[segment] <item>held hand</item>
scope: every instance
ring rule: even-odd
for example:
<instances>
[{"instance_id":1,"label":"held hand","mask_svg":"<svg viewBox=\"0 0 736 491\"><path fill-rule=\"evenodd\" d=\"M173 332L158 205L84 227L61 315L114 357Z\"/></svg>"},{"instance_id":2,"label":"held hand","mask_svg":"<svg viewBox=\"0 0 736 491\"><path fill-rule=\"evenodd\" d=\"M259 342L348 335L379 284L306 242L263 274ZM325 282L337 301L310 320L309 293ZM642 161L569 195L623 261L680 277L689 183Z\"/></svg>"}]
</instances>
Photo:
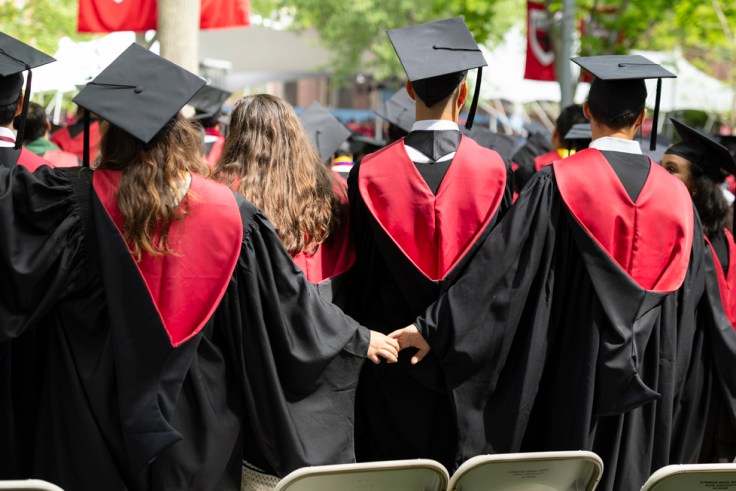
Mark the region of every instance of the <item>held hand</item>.
<instances>
[{"instance_id":1,"label":"held hand","mask_svg":"<svg viewBox=\"0 0 736 491\"><path fill-rule=\"evenodd\" d=\"M418 350L416 354L411 358L411 364L414 365L420 362L429 352L431 348L419 331L415 324L413 324L402 329L397 330L389 334L389 337L398 341L401 350L411 347L417 348Z\"/></svg>"},{"instance_id":2,"label":"held hand","mask_svg":"<svg viewBox=\"0 0 736 491\"><path fill-rule=\"evenodd\" d=\"M381 333L374 331L370 331L370 342L367 357L375 364L380 364L380 357L384 358L390 363L396 363L398 359L399 343L395 340Z\"/></svg>"}]
</instances>

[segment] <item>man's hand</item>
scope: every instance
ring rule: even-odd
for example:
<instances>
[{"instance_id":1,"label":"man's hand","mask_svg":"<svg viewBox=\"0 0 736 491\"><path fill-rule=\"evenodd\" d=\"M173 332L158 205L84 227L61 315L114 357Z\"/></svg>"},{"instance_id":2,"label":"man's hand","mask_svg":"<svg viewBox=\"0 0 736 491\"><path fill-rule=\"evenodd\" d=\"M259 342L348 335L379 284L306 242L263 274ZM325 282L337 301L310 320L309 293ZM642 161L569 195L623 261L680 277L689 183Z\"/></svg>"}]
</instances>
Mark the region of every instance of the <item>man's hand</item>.
<instances>
[{"instance_id":1,"label":"man's hand","mask_svg":"<svg viewBox=\"0 0 736 491\"><path fill-rule=\"evenodd\" d=\"M411 364L414 365L420 362L429 352L431 348L419 331L415 324L413 324L402 329L397 330L389 334L389 337L398 341L401 350L411 347L417 348L418 350L416 354L411 358Z\"/></svg>"},{"instance_id":2,"label":"man's hand","mask_svg":"<svg viewBox=\"0 0 736 491\"><path fill-rule=\"evenodd\" d=\"M367 357L375 364L380 364L380 357L384 358L390 363L396 363L398 359L399 343L395 340L379 332L370 330L370 342L367 354Z\"/></svg>"}]
</instances>

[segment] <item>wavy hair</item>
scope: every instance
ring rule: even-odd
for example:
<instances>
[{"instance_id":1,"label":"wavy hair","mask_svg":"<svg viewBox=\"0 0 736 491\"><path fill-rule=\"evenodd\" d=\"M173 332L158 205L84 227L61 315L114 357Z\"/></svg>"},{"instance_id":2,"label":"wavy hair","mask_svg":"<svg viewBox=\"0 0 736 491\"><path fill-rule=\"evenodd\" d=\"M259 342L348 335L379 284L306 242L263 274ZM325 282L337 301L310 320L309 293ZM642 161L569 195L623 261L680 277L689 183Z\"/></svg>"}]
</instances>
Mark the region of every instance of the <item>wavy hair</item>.
<instances>
[{"instance_id":1,"label":"wavy hair","mask_svg":"<svg viewBox=\"0 0 736 491\"><path fill-rule=\"evenodd\" d=\"M96 169L120 170L122 174L118 191L117 202L125 222L124 237L136 259L140 260L142 252L156 256L175 253L168 244L169 229L174 221L183 219L186 215L186 204L191 192L183 198L178 194L189 173L206 175L208 171L200 151L200 133L196 127L178 114L155 139L152 145L142 146L140 142L123 130L109 123L104 123Z\"/></svg>"},{"instance_id":2,"label":"wavy hair","mask_svg":"<svg viewBox=\"0 0 736 491\"><path fill-rule=\"evenodd\" d=\"M265 94L242 97L234 106L231 113L228 136L225 142L222 155L213 172L217 178L235 190L264 211L275 227L284 246L292 256L302 252L313 253L340 224L343 211L342 205L335 191L335 179L332 172L322 162L316 151L312 148L305 131L292 107L281 98Z\"/></svg>"}]
</instances>

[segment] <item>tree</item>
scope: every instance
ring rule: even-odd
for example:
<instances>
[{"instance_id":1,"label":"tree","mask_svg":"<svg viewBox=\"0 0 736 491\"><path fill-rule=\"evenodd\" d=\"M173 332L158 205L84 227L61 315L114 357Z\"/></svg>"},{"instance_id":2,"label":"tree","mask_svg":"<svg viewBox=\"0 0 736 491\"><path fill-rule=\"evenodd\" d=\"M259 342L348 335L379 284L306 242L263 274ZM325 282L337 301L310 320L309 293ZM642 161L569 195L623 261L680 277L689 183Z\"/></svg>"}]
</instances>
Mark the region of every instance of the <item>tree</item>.
<instances>
[{"instance_id":1,"label":"tree","mask_svg":"<svg viewBox=\"0 0 736 491\"><path fill-rule=\"evenodd\" d=\"M515 23L523 19L523 3L515 0L394 0L389 2L374 0L252 0L253 12L268 18L291 20L294 29L313 28L317 30L323 43L335 54L331 68L339 80L345 76L371 68L379 80L403 75L403 71L385 33L389 29L462 15L479 43L499 41L507 30Z\"/></svg>"},{"instance_id":2,"label":"tree","mask_svg":"<svg viewBox=\"0 0 736 491\"><path fill-rule=\"evenodd\" d=\"M59 39L66 36L75 39L92 39L91 35L81 35L77 33L77 0L34 0L20 3L6 1L0 3L0 16L3 20L2 31L7 34L23 41L46 53L52 54L57 51Z\"/></svg>"}]
</instances>

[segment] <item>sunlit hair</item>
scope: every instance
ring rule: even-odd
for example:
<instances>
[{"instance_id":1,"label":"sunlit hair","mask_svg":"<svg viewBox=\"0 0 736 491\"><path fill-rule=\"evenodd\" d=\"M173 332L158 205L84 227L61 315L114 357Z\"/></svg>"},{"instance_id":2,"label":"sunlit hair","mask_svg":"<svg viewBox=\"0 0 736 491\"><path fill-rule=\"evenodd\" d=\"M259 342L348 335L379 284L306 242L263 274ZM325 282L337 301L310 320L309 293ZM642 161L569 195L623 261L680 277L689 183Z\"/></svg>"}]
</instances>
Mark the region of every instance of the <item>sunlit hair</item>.
<instances>
[{"instance_id":1,"label":"sunlit hair","mask_svg":"<svg viewBox=\"0 0 736 491\"><path fill-rule=\"evenodd\" d=\"M200 154L200 132L189 122L178 114L171 122L169 131L159 137L150 148L145 148L125 131L109 123L102 124L102 135L96 168L123 171L116 199L125 222L124 237L134 255L139 261L142 253L157 255L177 253L169 247L168 236L171 224L176 220L183 219L186 214L186 204L191 192L182 201L178 194L188 174L207 174L207 166Z\"/></svg>"},{"instance_id":2,"label":"sunlit hair","mask_svg":"<svg viewBox=\"0 0 736 491\"><path fill-rule=\"evenodd\" d=\"M343 207L335 192L333 173L322 163L318 154L312 147L298 118L291 106L280 98L265 94L243 97L234 106L231 113L228 136L225 142L222 155L213 172L222 181L236 190L247 199L262 209L274 225L286 249L293 255L302 252L313 253L339 225Z\"/></svg>"}]
</instances>

